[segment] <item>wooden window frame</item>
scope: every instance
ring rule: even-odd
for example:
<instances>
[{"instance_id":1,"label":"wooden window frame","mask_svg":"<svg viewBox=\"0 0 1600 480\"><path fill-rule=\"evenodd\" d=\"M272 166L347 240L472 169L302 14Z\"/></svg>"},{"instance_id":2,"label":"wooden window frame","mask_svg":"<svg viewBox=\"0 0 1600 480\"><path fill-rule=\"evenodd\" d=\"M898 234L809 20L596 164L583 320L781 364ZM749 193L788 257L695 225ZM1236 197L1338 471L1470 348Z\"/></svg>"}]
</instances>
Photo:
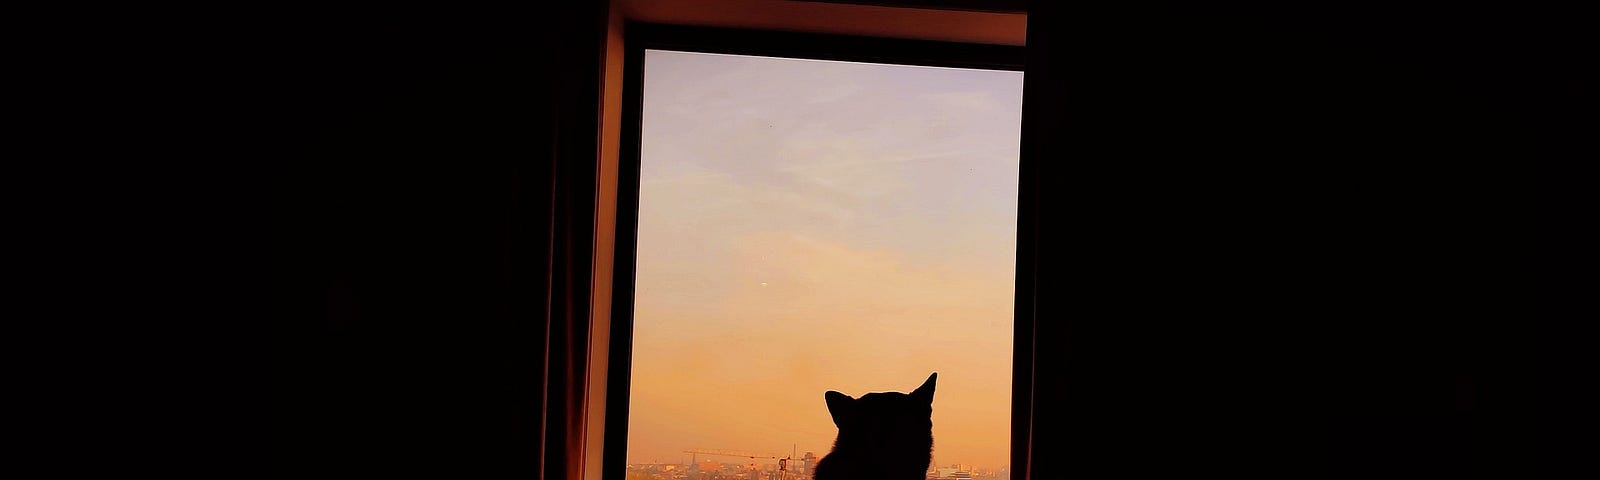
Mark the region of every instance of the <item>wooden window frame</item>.
<instances>
[{"instance_id":1,"label":"wooden window frame","mask_svg":"<svg viewBox=\"0 0 1600 480\"><path fill-rule=\"evenodd\" d=\"M621 480L625 477L637 238L642 114L643 61L646 49L1017 71L1023 71L1024 53L1022 46L757 29L748 29L628 22L620 28L627 34L619 49L614 43L607 51L607 83L620 79L620 89L607 88L605 114L616 118L602 127L604 143L616 142L608 148L602 145L601 210L597 230L595 313L592 327L586 434L583 479ZM1034 249L1030 243L1038 224L1037 212L1031 207L1036 188L1027 175L1033 171L1026 156L1020 156L1013 342L1011 468L1015 478L1025 476L1032 417L1034 301ZM613 12L613 27L621 18ZM620 63L611 57L622 53Z\"/></svg>"}]
</instances>

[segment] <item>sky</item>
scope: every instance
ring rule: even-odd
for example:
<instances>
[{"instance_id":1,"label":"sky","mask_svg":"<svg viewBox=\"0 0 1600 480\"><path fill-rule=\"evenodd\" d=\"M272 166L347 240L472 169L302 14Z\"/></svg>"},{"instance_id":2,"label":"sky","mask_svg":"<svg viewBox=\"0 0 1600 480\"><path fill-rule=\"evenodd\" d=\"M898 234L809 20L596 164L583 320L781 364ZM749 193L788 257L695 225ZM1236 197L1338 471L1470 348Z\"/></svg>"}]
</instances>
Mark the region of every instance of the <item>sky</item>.
<instances>
[{"instance_id":1,"label":"sky","mask_svg":"<svg viewBox=\"0 0 1600 480\"><path fill-rule=\"evenodd\" d=\"M934 463L999 468L1008 464L1016 218L1022 73L1014 72L740 56L651 50L645 60L637 269L627 462L635 463L687 461L686 448L826 455L837 432L824 404L824 392L834 389L855 397L881 391L910 392L933 372L939 372L933 409ZM725 462L749 462L733 457L704 457Z\"/></svg>"}]
</instances>

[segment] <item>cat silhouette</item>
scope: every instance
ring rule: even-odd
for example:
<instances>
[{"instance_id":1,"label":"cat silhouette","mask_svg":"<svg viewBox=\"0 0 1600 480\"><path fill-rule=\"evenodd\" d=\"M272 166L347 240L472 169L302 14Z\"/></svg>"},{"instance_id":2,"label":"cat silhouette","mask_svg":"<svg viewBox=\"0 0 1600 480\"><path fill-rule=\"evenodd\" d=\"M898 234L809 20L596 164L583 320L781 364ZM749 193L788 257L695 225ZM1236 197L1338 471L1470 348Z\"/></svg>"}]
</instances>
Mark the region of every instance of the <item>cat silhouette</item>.
<instances>
[{"instance_id":1,"label":"cat silhouette","mask_svg":"<svg viewBox=\"0 0 1600 480\"><path fill-rule=\"evenodd\" d=\"M930 464L933 441L931 429L931 408L937 375L936 371L920 386L910 393L890 392L868 393L857 399L836 391L826 391L825 400L838 432L833 449L814 467L814 480L923 480Z\"/></svg>"}]
</instances>

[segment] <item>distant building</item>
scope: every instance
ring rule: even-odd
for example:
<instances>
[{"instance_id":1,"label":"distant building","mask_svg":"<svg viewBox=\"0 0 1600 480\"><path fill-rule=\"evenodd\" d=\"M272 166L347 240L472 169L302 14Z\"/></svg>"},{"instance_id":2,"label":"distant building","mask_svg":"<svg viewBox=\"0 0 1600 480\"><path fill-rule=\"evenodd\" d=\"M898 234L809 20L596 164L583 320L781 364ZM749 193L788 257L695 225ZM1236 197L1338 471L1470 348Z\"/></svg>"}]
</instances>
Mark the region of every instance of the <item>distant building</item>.
<instances>
[{"instance_id":1,"label":"distant building","mask_svg":"<svg viewBox=\"0 0 1600 480\"><path fill-rule=\"evenodd\" d=\"M944 467L940 467L935 470L931 478L938 480L971 480L973 477L973 468L969 465L958 465Z\"/></svg>"},{"instance_id":2,"label":"distant building","mask_svg":"<svg viewBox=\"0 0 1600 480\"><path fill-rule=\"evenodd\" d=\"M817 460L817 456L813 452L807 451L802 458L802 469L797 473L808 476L811 474L813 466Z\"/></svg>"}]
</instances>

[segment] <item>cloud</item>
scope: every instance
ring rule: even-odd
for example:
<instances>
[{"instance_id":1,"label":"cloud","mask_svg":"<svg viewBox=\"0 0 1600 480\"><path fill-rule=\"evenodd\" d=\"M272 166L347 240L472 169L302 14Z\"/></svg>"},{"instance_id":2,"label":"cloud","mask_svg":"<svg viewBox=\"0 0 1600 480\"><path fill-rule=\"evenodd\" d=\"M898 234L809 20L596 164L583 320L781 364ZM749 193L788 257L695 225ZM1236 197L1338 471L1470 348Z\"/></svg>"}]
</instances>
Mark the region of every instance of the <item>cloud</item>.
<instances>
[{"instance_id":1,"label":"cloud","mask_svg":"<svg viewBox=\"0 0 1600 480\"><path fill-rule=\"evenodd\" d=\"M992 91L963 91L959 92L942 92L928 94L924 97L931 101L960 110L979 111L994 111L1006 109L1007 105L1001 102Z\"/></svg>"}]
</instances>

